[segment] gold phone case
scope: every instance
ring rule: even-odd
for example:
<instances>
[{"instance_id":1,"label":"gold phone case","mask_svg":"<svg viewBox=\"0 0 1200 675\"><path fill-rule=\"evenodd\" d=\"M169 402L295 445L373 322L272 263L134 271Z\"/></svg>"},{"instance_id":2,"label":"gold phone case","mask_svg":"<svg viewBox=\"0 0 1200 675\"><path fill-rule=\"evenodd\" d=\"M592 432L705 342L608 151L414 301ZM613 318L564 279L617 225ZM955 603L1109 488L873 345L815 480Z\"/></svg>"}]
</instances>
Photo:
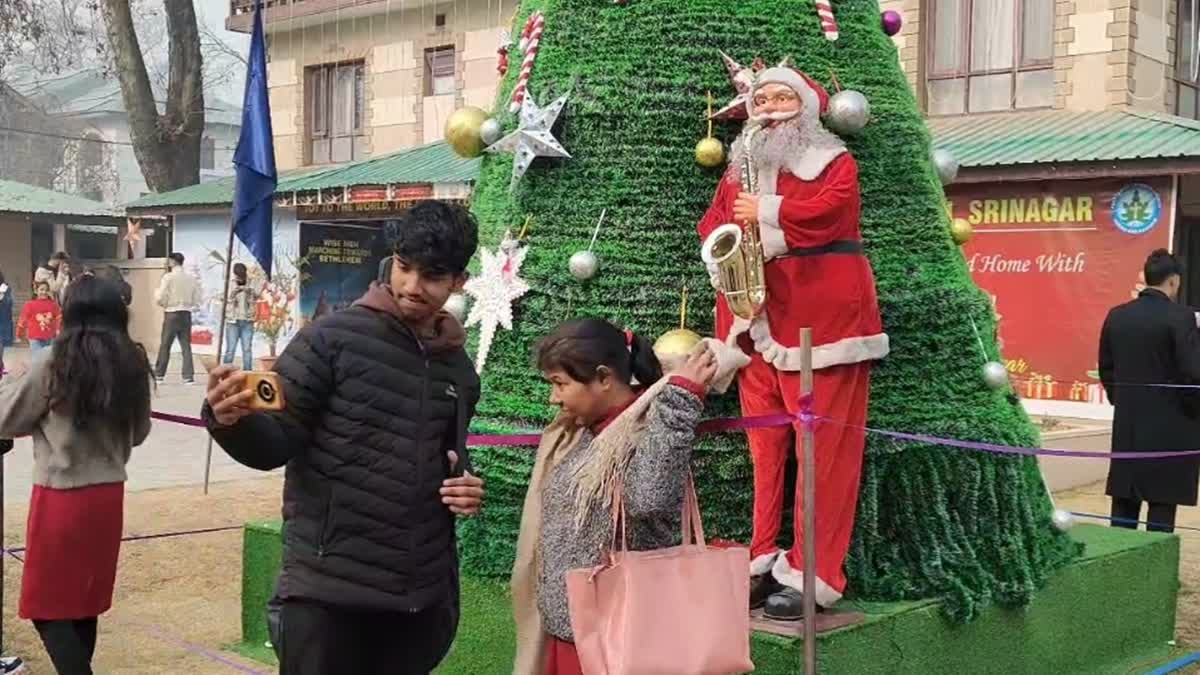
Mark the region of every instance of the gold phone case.
<instances>
[{"instance_id":1,"label":"gold phone case","mask_svg":"<svg viewBox=\"0 0 1200 675\"><path fill-rule=\"evenodd\" d=\"M283 390L277 373L268 371L254 371L246 373L246 389L254 392L249 404L251 409L263 411L276 411L284 409L284 399Z\"/></svg>"}]
</instances>

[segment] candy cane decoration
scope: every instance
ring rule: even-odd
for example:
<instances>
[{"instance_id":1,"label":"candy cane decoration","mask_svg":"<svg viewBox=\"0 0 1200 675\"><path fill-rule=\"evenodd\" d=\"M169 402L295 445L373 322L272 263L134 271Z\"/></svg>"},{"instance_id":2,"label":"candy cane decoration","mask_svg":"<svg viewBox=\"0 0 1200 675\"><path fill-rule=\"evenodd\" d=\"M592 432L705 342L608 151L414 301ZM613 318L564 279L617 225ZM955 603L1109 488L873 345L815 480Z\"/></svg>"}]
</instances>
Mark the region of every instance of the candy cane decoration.
<instances>
[{"instance_id":1,"label":"candy cane decoration","mask_svg":"<svg viewBox=\"0 0 1200 675\"><path fill-rule=\"evenodd\" d=\"M525 95L528 82L538 50L540 40L544 27L544 18L541 12L536 12L529 17L522 32L520 45L525 54L518 80L513 92L509 108L511 113L520 110Z\"/></svg>"},{"instance_id":2,"label":"candy cane decoration","mask_svg":"<svg viewBox=\"0 0 1200 675\"><path fill-rule=\"evenodd\" d=\"M822 30L827 40L832 41L836 41L839 36L839 31L835 16L833 12L832 6L829 0L815 0L816 9L821 22Z\"/></svg>"},{"instance_id":3,"label":"candy cane decoration","mask_svg":"<svg viewBox=\"0 0 1200 675\"><path fill-rule=\"evenodd\" d=\"M511 37L507 31L503 31L501 35L500 43L497 49L498 61L497 66L497 70L500 76L504 76L507 73L509 60L508 51L512 44Z\"/></svg>"}]
</instances>

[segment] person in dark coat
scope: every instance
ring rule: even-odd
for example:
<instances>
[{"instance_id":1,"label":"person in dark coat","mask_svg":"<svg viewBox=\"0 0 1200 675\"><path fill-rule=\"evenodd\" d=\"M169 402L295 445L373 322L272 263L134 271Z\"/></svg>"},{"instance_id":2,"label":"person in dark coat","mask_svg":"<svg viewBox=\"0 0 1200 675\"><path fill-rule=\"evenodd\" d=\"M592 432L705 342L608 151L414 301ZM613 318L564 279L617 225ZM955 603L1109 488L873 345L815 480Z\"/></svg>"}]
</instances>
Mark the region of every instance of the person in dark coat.
<instances>
[{"instance_id":1,"label":"person in dark coat","mask_svg":"<svg viewBox=\"0 0 1200 675\"><path fill-rule=\"evenodd\" d=\"M466 447L467 427L480 395L480 380L464 349L465 329L441 307L465 282L467 264L478 244L477 222L464 207L441 202L424 202L408 210L383 283L375 282L355 305L308 324L293 339L274 365L283 389L284 411L255 413L246 406L254 392L245 390L246 374L226 364L211 371L202 415L214 440L237 462L263 471L286 465L283 501L284 532L283 561L276 593L279 605L277 645L281 675L331 675L336 673L410 675L430 673L445 656L456 633L460 608L455 516L476 514L483 499L483 481L473 475Z\"/></svg>"},{"instance_id":2,"label":"person in dark coat","mask_svg":"<svg viewBox=\"0 0 1200 675\"><path fill-rule=\"evenodd\" d=\"M1194 312L1176 301L1182 276L1182 264L1166 250L1155 250L1144 264L1145 288L1136 299L1111 309L1101 330L1099 354L1099 376L1114 410L1112 451L1138 452L1191 450L1200 447L1200 396L1196 391L1155 385L1200 385L1200 332ZM1143 501L1148 503L1148 530L1174 532L1177 505L1196 505L1198 481L1200 477L1200 457L1192 456L1178 458L1111 460L1105 493L1112 497L1113 525L1136 529Z\"/></svg>"}]
</instances>

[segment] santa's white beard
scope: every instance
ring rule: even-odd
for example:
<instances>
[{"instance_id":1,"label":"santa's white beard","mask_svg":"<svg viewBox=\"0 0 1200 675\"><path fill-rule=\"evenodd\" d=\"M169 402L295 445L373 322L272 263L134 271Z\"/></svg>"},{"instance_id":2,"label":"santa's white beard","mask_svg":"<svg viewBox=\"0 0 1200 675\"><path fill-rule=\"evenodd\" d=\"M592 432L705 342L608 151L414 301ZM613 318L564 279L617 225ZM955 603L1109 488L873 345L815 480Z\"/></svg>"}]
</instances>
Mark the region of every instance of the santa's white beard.
<instances>
[{"instance_id":1,"label":"santa's white beard","mask_svg":"<svg viewBox=\"0 0 1200 675\"><path fill-rule=\"evenodd\" d=\"M736 168L730 175L731 180L739 180L742 161L748 154L759 172L785 169L809 152L834 148L845 149L842 140L824 128L819 121L798 113L789 119L778 121L772 126L760 126L767 119L757 117L749 121L731 147L730 166ZM753 136L747 149L746 135L753 132Z\"/></svg>"}]
</instances>

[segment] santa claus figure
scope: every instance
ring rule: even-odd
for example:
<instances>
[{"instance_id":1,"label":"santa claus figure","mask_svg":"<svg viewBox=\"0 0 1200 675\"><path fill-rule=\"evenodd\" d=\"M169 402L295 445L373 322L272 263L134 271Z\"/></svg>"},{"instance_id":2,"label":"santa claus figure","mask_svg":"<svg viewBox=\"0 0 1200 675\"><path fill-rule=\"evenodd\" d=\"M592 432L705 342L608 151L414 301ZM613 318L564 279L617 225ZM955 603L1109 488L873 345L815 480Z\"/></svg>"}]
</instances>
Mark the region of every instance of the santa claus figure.
<instances>
[{"instance_id":1,"label":"santa claus figure","mask_svg":"<svg viewBox=\"0 0 1200 675\"><path fill-rule=\"evenodd\" d=\"M859 223L861 204L856 162L839 139L820 125L829 97L822 87L798 70L785 65L759 71L747 99L748 121L732 152L730 166L698 228L701 239L728 222L757 229L763 250L766 300L761 312L749 320L734 315L719 292L716 309L718 338L741 348L752 360L738 374L742 413L747 416L805 412L806 404L819 419L815 428L816 605L828 608L841 598L846 584L843 568L854 522L864 448L871 362L888 354L888 340L881 327L872 270L864 252ZM799 425L748 431L754 471L754 504L750 575L752 607L764 606L767 617L783 620L801 619L803 582L802 479L797 481L791 550L781 551L776 542L782 523L785 466L790 453L799 452ZM800 328L812 328L814 387L810 402L801 399ZM744 160L757 172L759 193L750 194L741 183ZM720 277L710 263L710 276L719 291Z\"/></svg>"}]
</instances>

